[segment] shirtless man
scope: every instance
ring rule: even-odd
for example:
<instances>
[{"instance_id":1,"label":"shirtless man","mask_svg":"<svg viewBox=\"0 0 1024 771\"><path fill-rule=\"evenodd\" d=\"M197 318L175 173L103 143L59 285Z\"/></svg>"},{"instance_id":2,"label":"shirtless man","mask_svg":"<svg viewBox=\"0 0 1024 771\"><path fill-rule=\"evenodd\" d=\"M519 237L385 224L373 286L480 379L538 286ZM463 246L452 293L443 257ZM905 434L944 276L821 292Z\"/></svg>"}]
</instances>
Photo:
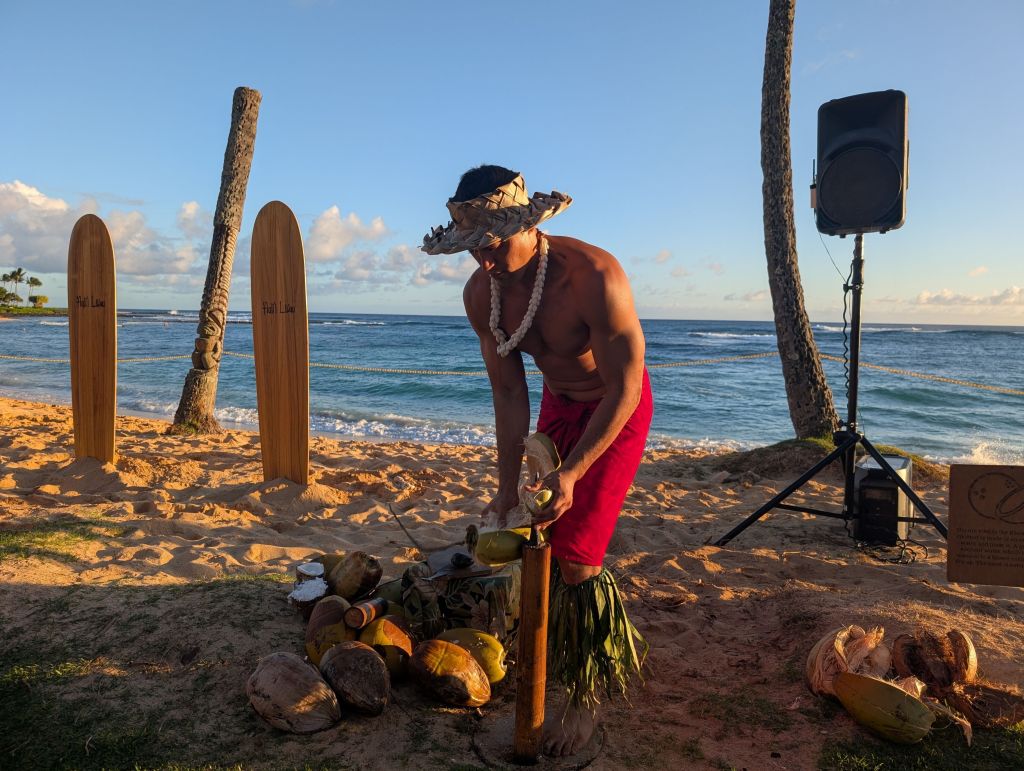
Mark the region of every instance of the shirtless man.
<instances>
[{"instance_id":1,"label":"shirtless man","mask_svg":"<svg viewBox=\"0 0 1024 771\"><path fill-rule=\"evenodd\" d=\"M491 385L496 425L499 481L497 494L484 512L496 514L503 525L507 512L519 503L519 479L531 412L522 352L530 354L545 378L538 428L554 441L563 460L561 467L529 489L550 488L554 497L534 522L546 528L557 564L552 572L551 619L571 613L568 625L550 624L548 672L568 690L565 708L545 723L545 751L553 756L572 754L586 744L595 729L598 692L624 691L627 677L638 671L647 646L625 616L612 575L601 566L621 507L641 459L652 414L651 390L644 365L645 342L625 273L613 255L574 238L543 235L536 225L568 208L572 199L561 193L527 195L521 175L499 166L482 166L466 172L448 206L453 222L426 235L422 249L431 255L469 250L479 265L463 289L466 313L477 334ZM594 630L602 624L581 608L590 608L597 593L612 607L610 627ZM580 651L576 631L586 625L596 650ZM582 681L588 658L596 665L597 677ZM610 654L604 643L609 638L619 641Z\"/></svg>"}]
</instances>

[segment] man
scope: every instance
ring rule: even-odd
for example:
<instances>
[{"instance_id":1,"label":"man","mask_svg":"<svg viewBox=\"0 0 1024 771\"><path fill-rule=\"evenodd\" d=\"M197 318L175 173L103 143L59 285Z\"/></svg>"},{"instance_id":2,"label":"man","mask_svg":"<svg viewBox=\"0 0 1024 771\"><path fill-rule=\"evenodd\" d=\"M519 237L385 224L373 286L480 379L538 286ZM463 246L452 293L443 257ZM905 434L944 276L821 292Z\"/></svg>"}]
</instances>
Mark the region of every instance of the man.
<instances>
[{"instance_id":1,"label":"man","mask_svg":"<svg viewBox=\"0 0 1024 771\"><path fill-rule=\"evenodd\" d=\"M572 198L557 192L529 197L520 174L499 166L481 166L465 173L448 205L453 222L426 235L422 249L429 254L470 252L479 265L463 289L466 313L477 334L492 389L498 449L498 492L483 513L494 513L503 525L508 511L519 503L519 478L531 411L522 353L529 353L545 378L537 429L552 438L563 460L560 467L528 489L550 488L554 498L533 521L546 529L554 557L548 670L568 690L565 708L545 725L545 752L564 756L581 749L594 732L599 691L623 690L631 673L638 672L646 645L626 618L612 575L601 567L621 506L641 460L652 414L652 397L644 364L645 342L624 270L611 254L577 239L543 234L536 225L568 208Z\"/></svg>"}]
</instances>

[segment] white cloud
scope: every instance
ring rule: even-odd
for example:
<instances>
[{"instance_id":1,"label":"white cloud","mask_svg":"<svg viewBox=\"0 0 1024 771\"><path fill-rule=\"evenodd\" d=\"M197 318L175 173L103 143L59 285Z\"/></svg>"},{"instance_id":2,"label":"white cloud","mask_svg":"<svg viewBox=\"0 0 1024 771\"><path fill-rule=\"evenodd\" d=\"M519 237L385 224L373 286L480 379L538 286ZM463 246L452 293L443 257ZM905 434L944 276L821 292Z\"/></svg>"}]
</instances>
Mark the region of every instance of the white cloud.
<instances>
[{"instance_id":1,"label":"white cloud","mask_svg":"<svg viewBox=\"0 0 1024 771\"><path fill-rule=\"evenodd\" d=\"M767 290L762 289L745 293L746 294L739 295L732 293L725 295L723 299L727 301L756 302L760 302L768 299L769 295Z\"/></svg>"},{"instance_id":2,"label":"white cloud","mask_svg":"<svg viewBox=\"0 0 1024 771\"><path fill-rule=\"evenodd\" d=\"M435 283L463 284L478 267L476 262L470 255L466 255L460 262L450 261L446 258L433 266L425 262L420 264L410 282L416 286L424 286Z\"/></svg>"},{"instance_id":3,"label":"white cloud","mask_svg":"<svg viewBox=\"0 0 1024 771\"><path fill-rule=\"evenodd\" d=\"M674 277L685 277L690 275L690 273L685 267L681 266L677 266L671 271L670 275Z\"/></svg>"},{"instance_id":4,"label":"white cloud","mask_svg":"<svg viewBox=\"0 0 1024 771\"><path fill-rule=\"evenodd\" d=\"M334 262L342 259L347 248L353 243L379 240L389 233L381 217L376 217L367 226L353 211L342 217L339 207L335 205L321 213L313 222L306 243L306 256L310 262Z\"/></svg>"},{"instance_id":5,"label":"white cloud","mask_svg":"<svg viewBox=\"0 0 1024 771\"><path fill-rule=\"evenodd\" d=\"M988 266L981 265L976 267L968 272L968 276L973 277L977 277L985 274L989 272Z\"/></svg>"},{"instance_id":6,"label":"white cloud","mask_svg":"<svg viewBox=\"0 0 1024 771\"><path fill-rule=\"evenodd\" d=\"M924 291L919 294L914 302L919 305L966 306L1011 306L1024 305L1024 288L1012 286L999 292L995 292L987 296L982 296L958 294L947 288L934 292Z\"/></svg>"},{"instance_id":7,"label":"white cloud","mask_svg":"<svg viewBox=\"0 0 1024 771\"><path fill-rule=\"evenodd\" d=\"M659 264L663 264L669 261L673 256L671 251L667 249L663 249L657 253L654 258L655 263Z\"/></svg>"},{"instance_id":8,"label":"white cloud","mask_svg":"<svg viewBox=\"0 0 1024 771\"><path fill-rule=\"evenodd\" d=\"M66 271L68 243L75 222L85 213L99 213L95 199L86 198L74 207L62 199L49 197L36 188L16 180L0 184L0 259L3 263L39 272L60 273ZM114 210L102 215L113 242L118 274L131 276L179 274L187 272L199 258L197 246L189 240L164 235L149 227L142 212ZM179 215L179 225L184 221L183 232L190 236L185 226L192 227L201 221L201 209L187 202Z\"/></svg>"},{"instance_id":9,"label":"white cloud","mask_svg":"<svg viewBox=\"0 0 1024 771\"><path fill-rule=\"evenodd\" d=\"M67 268L68 240L76 220L86 213L95 213L97 209L95 200L85 199L75 208L62 199L49 197L39 190L18 180L0 183L0 257L4 264L39 272L64 272Z\"/></svg>"},{"instance_id":10,"label":"white cloud","mask_svg":"<svg viewBox=\"0 0 1024 771\"><path fill-rule=\"evenodd\" d=\"M210 241L212 237L212 222L213 218L211 213L201 208L200 204L194 200L182 204L177 216L177 224L184 235L189 238Z\"/></svg>"},{"instance_id":11,"label":"white cloud","mask_svg":"<svg viewBox=\"0 0 1024 771\"><path fill-rule=\"evenodd\" d=\"M721 275L724 274L725 270L724 266L721 263L713 261L708 261L705 265L706 268L717 275Z\"/></svg>"}]
</instances>

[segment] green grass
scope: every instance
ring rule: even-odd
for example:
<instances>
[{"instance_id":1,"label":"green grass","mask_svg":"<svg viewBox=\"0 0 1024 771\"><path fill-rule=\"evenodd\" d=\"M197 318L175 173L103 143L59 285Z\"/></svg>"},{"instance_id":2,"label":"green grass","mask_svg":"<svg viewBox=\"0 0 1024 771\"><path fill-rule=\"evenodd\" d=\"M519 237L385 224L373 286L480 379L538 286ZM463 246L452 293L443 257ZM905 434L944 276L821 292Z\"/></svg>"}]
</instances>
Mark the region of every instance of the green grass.
<instances>
[{"instance_id":1,"label":"green grass","mask_svg":"<svg viewBox=\"0 0 1024 771\"><path fill-rule=\"evenodd\" d=\"M859 741L830 741L825 744L819 757L818 767L824 771L1007 771L1024 768L1024 722L1013 727L975 732L972 746L968 747L961 732L953 727L933 732L920 743L907 746L888 743L869 738Z\"/></svg>"},{"instance_id":2,"label":"green grass","mask_svg":"<svg viewBox=\"0 0 1024 771\"><path fill-rule=\"evenodd\" d=\"M129 529L102 520L78 518L65 518L29 526L0 530L0 561L7 559L46 558L66 562L74 561L77 547L86 542L106 538L122 537Z\"/></svg>"},{"instance_id":3,"label":"green grass","mask_svg":"<svg viewBox=\"0 0 1024 771\"><path fill-rule=\"evenodd\" d=\"M763 697L742 693L728 695L713 693L701 695L689 703L689 711L695 716L704 718L709 717L722 721L723 725L734 726L743 724L761 727L780 733L792 726L793 719L781 706Z\"/></svg>"}]
</instances>

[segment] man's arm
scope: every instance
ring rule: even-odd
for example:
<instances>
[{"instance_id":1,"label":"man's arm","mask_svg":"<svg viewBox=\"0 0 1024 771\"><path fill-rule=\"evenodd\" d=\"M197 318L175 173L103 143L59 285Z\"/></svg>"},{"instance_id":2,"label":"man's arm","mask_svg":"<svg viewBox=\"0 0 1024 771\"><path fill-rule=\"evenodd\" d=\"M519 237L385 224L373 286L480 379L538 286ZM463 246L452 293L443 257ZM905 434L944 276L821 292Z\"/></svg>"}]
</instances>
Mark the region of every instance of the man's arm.
<instances>
[{"instance_id":1,"label":"man's arm","mask_svg":"<svg viewBox=\"0 0 1024 771\"><path fill-rule=\"evenodd\" d=\"M553 479L556 495L550 506L538 520L550 522L556 519L571 507L573 486L612 443L635 410L641 399L645 349L645 342L626 275L620 265L610 255L593 269L582 274L574 284L573 291L582 316L590 329L590 344L597 368L606 390L600 404L594 412L582 436Z\"/></svg>"},{"instance_id":2,"label":"man's arm","mask_svg":"<svg viewBox=\"0 0 1024 771\"><path fill-rule=\"evenodd\" d=\"M497 344L489 327L489 292L482 292L481 287L489 289L486 276L475 274L466 284L463 297L468 319L479 337L481 352L491 385L497 440L499 485L497 495L484 511L484 516L493 509L502 520L507 511L519 503L518 486L524 449L523 442L529 431L530 408L528 388L521 354L517 349L504 358L497 354Z\"/></svg>"}]
</instances>

